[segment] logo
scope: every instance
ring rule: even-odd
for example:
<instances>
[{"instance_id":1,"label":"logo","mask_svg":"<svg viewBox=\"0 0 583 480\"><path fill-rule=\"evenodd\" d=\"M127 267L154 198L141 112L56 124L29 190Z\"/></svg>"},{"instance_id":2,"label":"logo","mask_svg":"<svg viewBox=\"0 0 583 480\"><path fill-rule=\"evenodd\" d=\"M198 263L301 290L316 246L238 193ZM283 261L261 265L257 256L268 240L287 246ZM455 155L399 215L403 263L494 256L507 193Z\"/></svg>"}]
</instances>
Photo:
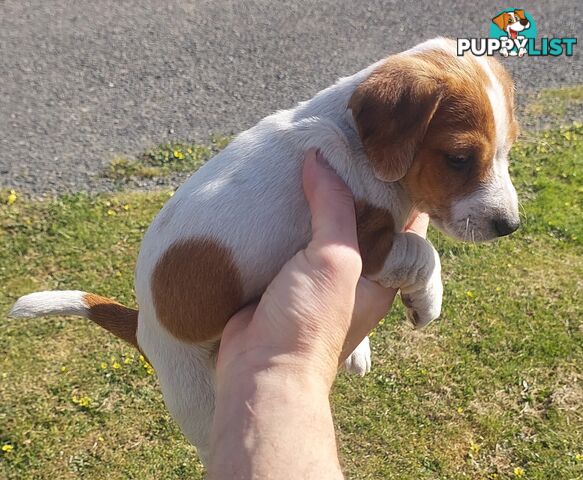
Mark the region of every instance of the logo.
<instances>
[{"instance_id":1,"label":"logo","mask_svg":"<svg viewBox=\"0 0 583 480\"><path fill-rule=\"evenodd\" d=\"M463 56L467 51L477 56L487 55L491 56L497 53L505 57L544 56L572 56L574 47L577 42L576 38L569 37L565 38L541 38L537 40L537 29L535 21L529 13L522 9L507 8L491 18L489 34L489 38L457 38L457 56Z\"/></svg>"}]
</instances>

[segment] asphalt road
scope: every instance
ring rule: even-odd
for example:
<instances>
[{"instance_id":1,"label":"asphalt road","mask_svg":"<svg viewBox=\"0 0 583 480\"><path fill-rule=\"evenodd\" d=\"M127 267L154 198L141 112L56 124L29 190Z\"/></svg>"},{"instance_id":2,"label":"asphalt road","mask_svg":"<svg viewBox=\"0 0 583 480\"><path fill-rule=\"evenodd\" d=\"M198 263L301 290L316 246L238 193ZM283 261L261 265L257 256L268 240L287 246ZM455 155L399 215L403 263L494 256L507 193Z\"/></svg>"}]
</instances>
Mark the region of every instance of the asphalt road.
<instances>
[{"instance_id":1,"label":"asphalt road","mask_svg":"<svg viewBox=\"0 0 583 480\"><path fill-rule=\"evenodd\" d=\"M490 18L498 11L494 2L456 1L401 2L374 0L237 1L149 0L0 0L0 187L11 187L34 194L108 188L97 175L116 153L131 154L166 140L206 140L211 133L235 133L248 127L276 109L287 108L334 82L337 77L350 74L390 53L399 51L435 36L467 37L488 36ZM581 44L576 46L574 57L513 59L507 61L521 94L549 86L583 83ZM520 2L522 6L537 20L539 37L581 36L583 19L580 0L554 0L550 2Z\"/></svg>"}]
</instances>

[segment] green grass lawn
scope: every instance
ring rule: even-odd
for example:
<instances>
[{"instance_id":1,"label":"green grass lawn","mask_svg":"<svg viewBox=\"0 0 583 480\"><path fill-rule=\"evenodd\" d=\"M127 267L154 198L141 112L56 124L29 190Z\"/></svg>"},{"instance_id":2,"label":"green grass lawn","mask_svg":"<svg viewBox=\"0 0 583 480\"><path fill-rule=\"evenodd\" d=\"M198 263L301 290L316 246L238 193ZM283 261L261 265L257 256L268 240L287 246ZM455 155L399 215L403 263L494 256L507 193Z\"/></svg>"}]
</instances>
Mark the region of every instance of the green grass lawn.
<instances>
[{"instance_id":1,"label":"green grass lawn","mask_svg":"<svg viewBox=\"0 0 583 480\"><path fill-rule=\"evenodd\" d=\"M373 371L363 379L340 374L332 395L342 460L348 479L583 479L583 329L581 309L583 278L583 126L576 125L538 134L513 148L511 170L522 201L523 228L513 236L488 245L457 244L432 231L430 235L442 255L445 287L443 318L421 332L413 331L405 322L400 304L373 334ZM125 193L92 196L77 194L39 203L5 191L0 208L0 352L0 448L0 477L10 479L156 479L202 478L203 469L163 406L154 372L130 348L87 320L66 318L10 320L3 316L17 296L40 289L81 289L113 297L133 306L132 275L141 235L170 193Z\"/></svg>"}]
</instances>

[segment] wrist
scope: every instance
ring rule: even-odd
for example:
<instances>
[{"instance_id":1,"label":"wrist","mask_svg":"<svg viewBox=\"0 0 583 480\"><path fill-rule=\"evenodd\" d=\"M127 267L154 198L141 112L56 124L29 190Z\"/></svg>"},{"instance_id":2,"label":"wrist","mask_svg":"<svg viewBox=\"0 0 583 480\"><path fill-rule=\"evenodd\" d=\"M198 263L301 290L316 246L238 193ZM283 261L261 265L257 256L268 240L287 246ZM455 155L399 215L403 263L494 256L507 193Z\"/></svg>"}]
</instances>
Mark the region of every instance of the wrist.
<instances>
[{"instance_id":1,"label":"wrist","mask_svg":"<svg viewBox=\"0 0 583 480\"><path fill-rule=\"evenodd\" d=\"M289 385L302 386L314 391L325 391L328 395L337 371L337 363L303 354L263 350L262 351L246 352L227 364L218 364L216 374L217 388L239 388L240 384L253 385L257 387L266 387L277 386L283 388Z\"/></svg>"},{"instance_id":2,"label":"wrist","mask_svg":"<svg viewBox=\"0 0 583 480\"><path fill-rule=\"evenodd\" d=\"M329 384L318 374L310 374L286 363L285 365L272 365L268 368L243 370L224 375L217 382L216 402L211 449L211 465L209 471L213 473L213 478L233 478L230 472L241 471L242 464L249 478L267 478L267 472L296 472L299 478L342 478L338 461L329 401Z\"/></svg>"}]
</instances>

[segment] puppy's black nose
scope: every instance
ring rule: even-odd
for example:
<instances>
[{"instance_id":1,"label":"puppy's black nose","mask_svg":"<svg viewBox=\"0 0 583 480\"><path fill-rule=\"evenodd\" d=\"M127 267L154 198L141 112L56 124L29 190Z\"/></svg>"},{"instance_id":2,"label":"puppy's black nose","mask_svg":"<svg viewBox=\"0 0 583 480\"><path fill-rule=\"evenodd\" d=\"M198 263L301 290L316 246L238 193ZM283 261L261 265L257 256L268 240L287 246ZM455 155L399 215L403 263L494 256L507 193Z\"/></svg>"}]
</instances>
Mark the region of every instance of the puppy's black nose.
<instances>
[{"instance_id":1,"label":"puppy's black nose","mask_svg":"<svg viewBox=\"0 0 583 480\"><path fill-rule=\"evenodd\" d=\"M504 236L511 234L519 228L520 223L518 219L498 218L493 221L494 229L499 237Z\"/></svg>"},{"instance_id":2,"label":"puppy's black nose","mask_svg":"<svg viewBox=\"0 0 583 480\"><path fill-rule=\"evenodd\" d=\"M529 23L528 19L521 19L520 22L521 25L524 26L525 26Z\"/></svg>"}]
</instances>

